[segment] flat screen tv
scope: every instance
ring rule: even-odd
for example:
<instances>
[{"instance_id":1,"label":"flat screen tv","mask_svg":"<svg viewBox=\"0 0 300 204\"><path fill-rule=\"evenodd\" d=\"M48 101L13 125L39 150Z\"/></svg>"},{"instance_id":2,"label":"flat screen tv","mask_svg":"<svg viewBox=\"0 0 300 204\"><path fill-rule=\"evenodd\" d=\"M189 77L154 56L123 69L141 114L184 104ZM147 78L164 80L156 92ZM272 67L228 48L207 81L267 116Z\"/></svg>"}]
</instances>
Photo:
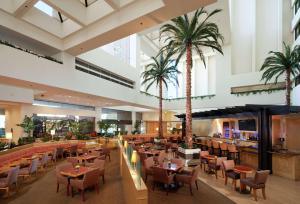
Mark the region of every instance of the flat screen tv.
<instances>
[{"instance_id":1,"label":"flat screen tv","mask_svg":"<svg viewBox=\"0 0 300 204\"><path fill-rule=\"evenodd\" d=\"M244 131L242 130L247 131L256 131L256 120L254 119L248 119L246 120L240 120L238 121L239 129L239 130Z\"/></svg>"}]
</instances>

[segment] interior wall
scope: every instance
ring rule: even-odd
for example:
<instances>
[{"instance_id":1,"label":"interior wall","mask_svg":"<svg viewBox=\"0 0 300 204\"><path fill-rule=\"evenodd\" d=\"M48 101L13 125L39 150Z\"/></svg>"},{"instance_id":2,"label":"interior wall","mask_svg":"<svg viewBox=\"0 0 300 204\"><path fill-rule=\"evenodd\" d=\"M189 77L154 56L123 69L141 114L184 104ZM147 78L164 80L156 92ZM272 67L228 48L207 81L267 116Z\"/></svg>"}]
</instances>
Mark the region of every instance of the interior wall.
<instances>
[{"instance_id":1,"label":"interior wall","mask_svg":"<svg viewBox=\"0 0 300 204\"><path fill-rule=\"evenodd\" d=\"M192 123L192 133L196 135L197 136L209 136L211 131L212 123L211 125L212 121L213 120L193 120Z\"/></svg>"},{"instance_id":2,"label":"interior wall","mask_svg":"<svg viewBox=\"0 0 300 204\"><path fill-rule=\"evenodd\" d=\"M300 116L296 117L287 117L286 120L286 141L287 149L292 151L296 151L300 152L300 140L299 136L300 124Z\"/></svg>"}]
</instances>

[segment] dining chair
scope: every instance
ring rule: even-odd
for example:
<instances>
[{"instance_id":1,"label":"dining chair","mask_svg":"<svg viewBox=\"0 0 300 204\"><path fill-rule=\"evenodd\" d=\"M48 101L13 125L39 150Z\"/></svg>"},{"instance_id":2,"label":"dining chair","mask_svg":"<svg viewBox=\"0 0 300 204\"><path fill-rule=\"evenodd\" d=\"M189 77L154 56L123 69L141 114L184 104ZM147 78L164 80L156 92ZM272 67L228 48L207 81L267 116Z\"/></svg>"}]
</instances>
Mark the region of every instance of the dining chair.
<instances>
[{"instance_id":1,"label":"dining chair","mask_svg":"<svg viewBox=\"0 0 300 204\"><path fill-rule=\"evenodd\" d=\"M255 199L255 201L257 201L257 197L256 190L258 189L262 189L263 198L266 199L265 188L268 176L270 174L270 170L260 170L262 171L257 171L254 177L242 178L240 181L241 183L246 185L250 187L250 192L251 192L253 188L253 195Z\"/></svg>"},{"instance_id":2,"label":"dining chair","mask_svg":"<svg viewBox=\"0 0 300 204\"><path fill-rule=\"evenodd\" d=\"M203 157L209 155L209 151L200 151L200 164L201 170L204 165L204 170L205 172L205 167L208 162L208 160Z\"/></svg>"},{"instance_id":3,"label":"dining chair","mask_svg":"<svg viewBox=\"0 0 300 204\"><path fill-rule=\"evenodd\" d=\"M95 187L97 191L98 194L99 192L99 179L94 179L99 177L99 171L98 169L94 169L85 173L83 179L71 179L70 182L72 198L74 196L73 192L73 188L75 188L82 192L81 193L82 201L85 201L85 197L84 193L85 189L89 188L90 187Z\"/></svg>"},{"instance_id":4,"label":"dining chair","mask_svg":"<svg viewBox=\"0 0 300 204\"><path fill-rule=\"evenodd\" d=\"M68 157L66 158L67 162L71 163L73 166L74 167L77 163L78 165L78 159L75 157Z\"/></svg>"},{"instance_id":5,"label":"dining chair","mask_svg":"<svg viewBox=\"0 0 300 204\"><path fill-rule=\"evenodd\" d=\"M145 178L145 182L147 182L147 179L149 175L153 176L153 167L155 164L154 159L153 157L149 157L144 160Z\"/></svg>"},{"instance_id":6,"label":"dining chair","mask_svg":"<svg viewBox=\"0 0 300 204\"><path fill-rule=\"evenodd\" d=\"M37 165L37 168L43 170L47 167L48 162L48 158L49 158L47 153L45 153L44 155L43 153L41 160L40 159Z\"/></svg>"},{"instance_id":7,"label":"dining chair","mask_svg":"<svg viewBox=\"0 0 300 204\"><path fill-rule=\"evenodd\" d=\"M38 166L39 158L34 158L36 159L33 159L28 167L22 168L20 170L18 176L25 178L25 177L29 177L34 174L36 175L37 174Z\"/></svg>"},{"instance_id":8,"label":"dining chair","mask_svg":"<svg viewBox=\"0 0 300 204\"><path fill-rule=\"evenodd\" d=\"M154 166L153 169L153 192L155 189L155 187L157 183L160 183L165 185L166 187L166 193L168 196L169 188L170 184L174 183L174 180L175 174L168 174L168 171L165 169L158 167Z\"/></svg>"},{"instance_id":9,"label":"dining chair","mask_svg":"<svg viewBox=\"0 0 300 204\"><path fill-rule=\"evenodd\" d=\"M224 172L223 161L227 160L227 157L219 157L213 160L210 160L208 163L208 167L210 171L212 171L215 175L216 179L218 179L218 175L217 174L220 169L222 172L223 178L224 176Z\"/></svg>"},{"instance_id":10,"label":"dining chair","mask_svg":"<svg viewBox=\"0 0 300 204\"><path fill-rule=\"evenodd\" d=\"M164 163L163 162L167 155L165 151L163 149L162 152L161 150L159 154L157 158L156 156L156 160L158 164Z\"/></svg>"},{"instance_id":11,"label":"dining chair","mask_svg":"<svg viewBox=\"0 0 300 204\"><path fill-rule=\"evenodd\" d=\"M108 156L110 162L111 160L110 153L110 149L106 147L105 146L102 150L101 154L99 155L105 155L105 160Z\"/></svg>"},{"instance_id":12,"label":"dining chair","mask_svg":"<svg viewBox=\"0 0 300 204\"><path fill-rule=\"evenodd\" d=\"M199 172L201 168L199 165L195 167L190 174L176 174L175 180L177 180L175 181L179 183L188 184L189 186L191 195L193 195L192 189L192 185L194 182L198 191L198 186L197 179Z\"/></svg>"},{"instance_id":13,"label":"dining chair","mask_svg":"<svg viewBox=\"0 0 300 204\"><path fill-rule=\"evenodd\" d=\"M86 166L89 167L95 168L99 170L99 177L103 177L102 178L103 183L105 183L105 175L104 177L105 169L105 160L101 159L96 159L91 163L86 163Z\"/></svg>"},{"instance_id":14,"label":"dining chair","mask_svg":"<svg viewBox=\"0 0 300 204\"><path fill-rule=\"evenodd\" d=\"M56 176L57 184L57 188L56 192L58 193L59 192L59 188L60 184L65 185L67 188L67 196L69 193L69 184L68 177L61 175L61 171L68 169L74 168L73 167L71 163L67 163L62 165L56 166Z\"/></svg>"},{"instance_id":15,"label":"dining chair","mask_svg":"<svg viewBox=\"0 0 300 204\"><path fill-rule=\"evenodd\" d=\"M56 147L56 152L57 150L56 155L56 159L59 158L63 158L64 156L64 149L62 147L58 147L57 149Z\"/></svg>"},{"instance_id":16,"label":"dining chair","mask_svg":"<svg viewBox=\"0 0 300 204\"><path fill-rule=\"evenodd\" d=\"M225 172L225 185L227 185L228 178L231 178L233 181L234 189L236 189L236 180L239 180L240 178L240 173L234 171L235 164L234 160L225 160L221 163L223 163L223 167Z\"/></svg>"},{"instance_id":17,"label":"dining chair","mask_svg":"<svg viewBox=\"0 0 300 204\"><path fill-rule=\"evenodd\" d=\"M17 181L20 167L18 166L11 168L8 172L7 177L3 178L0 178L0 190L2 190L2 189L6 191L7 198L8 196L9 198L9 193L10 187L14 184L16 187L17 190Z\"/></svg>"}]
</instances>

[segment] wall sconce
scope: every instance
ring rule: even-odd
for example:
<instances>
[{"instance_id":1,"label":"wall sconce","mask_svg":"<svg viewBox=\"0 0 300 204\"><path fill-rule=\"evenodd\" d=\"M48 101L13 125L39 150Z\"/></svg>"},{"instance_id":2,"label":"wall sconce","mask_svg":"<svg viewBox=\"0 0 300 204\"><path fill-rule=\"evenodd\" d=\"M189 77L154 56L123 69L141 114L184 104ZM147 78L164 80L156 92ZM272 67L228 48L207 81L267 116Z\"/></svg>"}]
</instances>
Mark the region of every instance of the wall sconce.
<instances>
[{"instance_id":1,"label":"wall sconce","mask_svg":"<svg viewBox=\"0 0 300 204\"><path fill-rule=\"evenodd\" d=\"M135 168L137 160L137 154L136 150L133 150L131 158L131 163L133 164L134 168Z\"/></svg>"}]
</instances>

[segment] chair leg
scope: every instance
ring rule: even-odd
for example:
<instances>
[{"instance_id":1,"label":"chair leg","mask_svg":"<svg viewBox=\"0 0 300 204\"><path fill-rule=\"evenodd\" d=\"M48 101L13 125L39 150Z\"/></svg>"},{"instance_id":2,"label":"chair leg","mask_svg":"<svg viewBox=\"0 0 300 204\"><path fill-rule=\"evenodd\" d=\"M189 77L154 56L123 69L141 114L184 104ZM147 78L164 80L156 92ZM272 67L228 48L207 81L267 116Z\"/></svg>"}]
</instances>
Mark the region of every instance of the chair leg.
<instances>
[{"instance_id":1,"label":"chair leg","mask_svg":"<svg viewBox=\"0 0 300 204\"><path fill-rule=\"evenodd\" d=\"M85 189L81 190L81 195L83 203L85 200L84 190Z\"/></svg>"},{"instance_id":2,"label":"chair leg","mask_svg":"<svg viewBox=\"0 0 300 204\"><path fill-rule=\"evenodd\" d=\"M257 197L256 190L254 187L253 192L253 193L255 201L257 201Z\"/></svg>"},{"instance_id":3,"label":"chair leg","mask_svg":"<svg viewBox=\"0 0 300 204\"><path fill-rule=\"evenodd\" d=\"M196 188L198 191L198 184L196 179L195 182Z\"/></svg>"},{"instance_id":4,"label":"chair leg","mask_svg":"<svg viewBox=\"0 0 300 204\"><path fill-rule=\"evenodd\" d=\"M224 170L222 168L222 176L224 179Z\"/></svg>"},{"instance_id":5,"label":"chair leg","mask_svg":"<svg viewBox=\"0 0 300 204\"><path fill-rule=\"evenodd\" d=\"M104 185L105 182L105 178L103 174L102 179Z\"/></svg>"},{"instance_id":6,"label":"chair leg","mask_svg":"<svg viewBox=\"0 0 300 204\"><path fill-rule=\"evenodd\" d=\"M59 183L57 183L57 191L56 191L58 194L59 190Z\"/></svg>"},{"instance_id":7,"label":"chair leg","mask_svg":"<svg viewBox=\"0 0 300 204\"><path fill-rule=\"evenodd\" d=\"M146 173L145 178L145 182L146 184L147 180L148 175Z\"/></svg>"},{"instance_id":8,"label":"chair leg","mask_svg":"<svg viewBox=\"0 0 300 204\"><path fill-rule=\"evenodd\" d=\"M215 171L215 176L217 180L218 178L218 174L217 176L218 171L217 170L213 170Z\"/></svg>"},{"instance_id":9,"label":"chair leg","mask_svg":"<svg viewBox=\"0 0 300 204\"><path fill-rule=\"evenodd\" d=\"M262 188L263 199L264 198L266 200L265 188Z\"/></svg>"},{"instance_id":10,"label":"chair leg","mask_svg":"<svg viewBox=\"0 0 300 204\"><path fill-rule=\"evenodd\" d=\"M236 189L236 180L234 178L233 182L234 180L234 189Z\"/></svg>"},{"instance_id":11,"label":"chair leg","mask_svg":"<svg viewBox=\"0 0 300 204\"><path fill-rule=\"evenodd\" d=\"M73 187L71 187L71 197L73 197L74 196Z\"/></svg>"},{"instance_id":12,"label":"chair leg","mask_svg":"<svg viewBox=\"0 0 300 204\"><path fill-rule=\"evenodd\" d=\"M192 196L193 194L192 189L192 185L190 184L189 183L190 193Z\"/></svg>"},{"instance_id":13,"label":"chair leg","mask_svg":"<svg viewBox=\"0 0 300 204\"><path fill-rule=\"evenodd\" d=\"M225 185L227 185L228 178L229 177L225 176Z\"/></svg>"}]
</instances>

